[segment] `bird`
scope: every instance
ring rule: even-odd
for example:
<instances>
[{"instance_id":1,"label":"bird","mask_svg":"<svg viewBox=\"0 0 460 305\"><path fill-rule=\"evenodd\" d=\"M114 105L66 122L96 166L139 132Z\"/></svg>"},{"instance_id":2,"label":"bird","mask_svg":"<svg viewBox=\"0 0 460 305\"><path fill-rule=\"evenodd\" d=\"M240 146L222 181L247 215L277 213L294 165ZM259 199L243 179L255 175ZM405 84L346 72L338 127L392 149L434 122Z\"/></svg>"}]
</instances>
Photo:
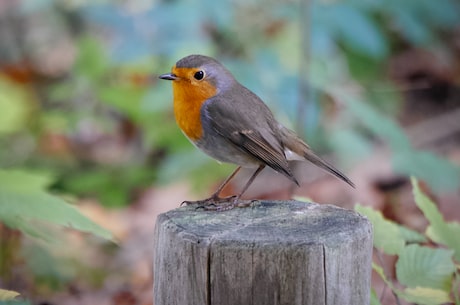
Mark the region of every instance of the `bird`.
<instances>
[{"instance_id":1,"label":"bird","mask_svg":"<svg viewBox=\"0 0 460 305\"><path fill-rule=\"evenodd\" d=\"M159 75L160 79L172 81L174 117L179 127L187 138L198 148L211 157L220 162L236 164L237 167L209 198L196 201L183 201L188 205L197 203L206 210L228 210L237 207L244 207L249 205L248 200L240 200L242 196L252 183L258 174L267 166L286 177L299 187L299 183L294 175L288 161L293 160L299 160L308 161L332 174L354 188L354 184L347 176L313 152L309 145L294 132L277 121L269 108L257 95L237 81L230 71L214 58L208 56L193 54L178 60L169 73ZM221 197L220 193L241 168L251 168L256 169L238 194L228 197Z\"/></svg>"}]
</instances>

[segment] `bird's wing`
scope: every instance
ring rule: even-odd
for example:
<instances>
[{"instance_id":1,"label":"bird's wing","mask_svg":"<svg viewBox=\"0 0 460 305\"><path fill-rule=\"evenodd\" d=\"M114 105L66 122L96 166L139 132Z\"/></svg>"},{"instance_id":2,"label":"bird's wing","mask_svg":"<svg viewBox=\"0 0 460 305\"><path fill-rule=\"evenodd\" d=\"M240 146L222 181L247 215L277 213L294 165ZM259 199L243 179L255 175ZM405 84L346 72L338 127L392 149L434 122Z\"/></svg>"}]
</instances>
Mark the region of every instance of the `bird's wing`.
<instances>
[{"instance_id":1,"label":"bird's wing","mask_svg":"<svg viewBox=\"0 0 460 305\"><path fill-rule=\"evenodd\" d=\"M276 136L278 131L274 129L275 122L271 112L265 104L253 93L243 87L242 93L239 89L238 99L233 98L227 94L221 94L207 101L204 105L202 114L203 118L212 129L233 144L275 170L283 174L296 183L297 182L290 169L280 140Z\"/></svg>"}]
</instances>

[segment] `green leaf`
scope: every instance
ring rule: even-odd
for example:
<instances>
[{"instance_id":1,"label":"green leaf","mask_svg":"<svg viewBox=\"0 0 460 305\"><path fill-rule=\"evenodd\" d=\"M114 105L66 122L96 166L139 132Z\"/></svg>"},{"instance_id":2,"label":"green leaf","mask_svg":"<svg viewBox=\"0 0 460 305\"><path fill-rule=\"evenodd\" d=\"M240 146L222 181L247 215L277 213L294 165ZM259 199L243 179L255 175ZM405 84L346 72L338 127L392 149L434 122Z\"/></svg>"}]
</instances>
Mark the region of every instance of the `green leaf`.
<instances>
[{"instance_id":1,"label":"green leaf","mask_svg":"<svg viewBox=\"0 0 460 305\"><path fill-rule=\"evenodd\" d=\"M457 269L459 269L456 273L454 277L454 279L452 287L453 295L455 302L456 305L460 305L460 292L458 288L459 286L460 288L460 275L458 271L460 270L460 266L456 265Z\"/></svg>"},{"instance_id":2,"label":"green leaf","mask_svg":"<svg viewBox=\"0 0 460 305\"><path fill-rule=\"evenodd\" d=\"M345 45L347 45L355 51L366 55L373 58L380 59L386 55L388 51L385 37L367 12L361 11L350 5L343 4L338 6L336 22L337 24L337 30L342 38Z\"/></svg>"},{"instance_id":3,"label":"green leaf","mask_svg":"<svg viewBox=\"0 0 460 305\"><path fill-rule=\"evenodd\" d=\"M371 293L370 305L381 305L381 303L374 289L373 290L372 288Z\"/></svg>"},{"instance_id":4,"label":"green leaf","mask_svg":"<svg viewBox=\"0 0 460 305\"><path fill-rule=\"evenodd\" d=\"M395 21L395 25L399 26L399 30L407 40L411 41L413 44L418 45L428 42L431 38L431 32L429 27L425 26L424 21L418 18L412 14L407 10L395 9L393 13Z\"/></svg>"},{"instance_id":5,"label":"green leaf","mask_svg":"<svg viewBox=\"0 0 460 305\"><path fill-rule=\"evenodd\" d=\"M442 290L430 288L420 287L414 288L407 288L402 291L396 291L398 296L404 299L408 302L423 305L438 305L452 302L452 301L448 293Z\"/></svg>"},{"instance_id":6,"label":"green leaf","mask_svg":"<svg viewBox=\"0 0 460 305\"><path fill-rule=\"evenodd\" d=\"M395 121L380 113L371 106L363 102L346 96L346 95L340 93L341 99L345 98L349 109L357 119L363 123L371 132L387 141L393 150L397 151L402 150L406 150L410 148L409 141L407 137Z\"/></svg>"},{"instance_id":7,"label":"green leaf","mask_svg":"<svg viewBox=\"0 0 460 305\"><path fill-rule=\"evenodd\" d=\"M396 223L386 220L383 216L380 211L376 211L370 207L366 207L358 204L354 207L356 211L368 217L369 221L373 224L374 230L374 246L379 249L390 255L397 254L403 249L405 242L403 235L399 227Z\"/></svg>"},{"instance_id":8,"label":"green leaf","mask_svg":"<svg viewBox=\"0 0 460 305\"><path fill-rule=\"evenodd\" d=\"M140 110L140 103L142 98L145 94L145 90L141 90L140 88L133 86L128 86L124 86L112 87L104 87L99 89L98 96L104 102L113 106L118 110L132 119L138 121L141 114Z\"/></svg>"},{"instance_id":9,"label":"green leaf","mask_svg":"<svg viewBox=\"0 0 460 305\"><path fill-rule=\"evenodd\" d=\"M120 207L129 204L129 199L134 189L144 188L154 180L156 176L156 172L154 168L146 166L141 164L137 165L132 164L129 166L114 166L96 167L92 168L88 167L83 170L74 171L65 178L61 185L66 191L79 196L90 196L98 199L101 204L110 207Z\"/></svg>"},{"instance_id":10,"label":"green leaf","mask_svg":"<svg viewBox=\"0 0 460 305\"><path fill-rule=\"evenodd\" d=\"M423 243L427 242L427 238L423 235L413 230L407 228L403 226L399 226L400 231L404 239L407 243Z\"/></svg>"},{"instance_id":11,"label":"green leaf","mask_svg":"<svg viewBox=\"0 0 460 305\"><path fill-rule=\"evenodd\" d=\"M349 51L344 54L346 57L350 73L355 80L362 83L364 85L370 84L370 83L374 84L373 80L374 81L380 81L381 78L382 64L381 60L371 58L360 53Z\"/></svg>"},{"instance_id":12,"label":"green leaf","mask_svg":"<svg viewBox=\"0 0 460 305\"><path fill-rule=\"evenodd\" d=\"M0 289L0 301L7 301L12 300L18 296L20 295L20 294L14 291L2 289Z\"/></svg>"},{"instance_id":13,"label":"green leaf","mask_svg":"<svg viewBox=\"0 0 460 305\"><path fill-rule=\"evenodd\" d=\"M453 275L455 271L455 266L452 260L453 251L444 249L434 249L413 244L405 247L403 249L399 254L398 260L396 264L396 271L397 277L400 283L410 288L424 287L429 288L442 290L449 293L451 287Z\"/></svg>"},{"instance_id":14,"label":"green leaf","mask_svg":"<svg viewBox=\"0 0 460 305\"><path fill-rule=\"evenodd\" d=\"M27 104L31 98L23 87L21 87L1 77L0 78L0 135L12 133L17 131L26 126L27 117L30 105Z\"/></svg>"},{"instance_id":15,"label":"green leaf","mask_svg":"<svg viewBox=\"0 0 460 305\"><path fill-rule=\"evenodd\" d=\"M41 285L45 285L56 291L64 289L68 284L78 276L78 271L79 269L71 258L62 253L58 255L53 254L55 249L51 248L52 244L50 243L44 247L38 243L31 242L23 247L22 251L27 269L33 276L35 282L39 282ZM65 251L74 248L73 245L69 245Z\"/></svg>"},{"instance_id":16,"label":"green leaf","mask_svg":"<svg viewBox=\"0 0 460 305\"><path fill-rule=\"evenodd\" d=\"M456 0L447 0L434 2L429 0L419 1L422 5L424 15L431 21L431 23L438 26L448 30L453 26L458 25L458 20L460 20L460 3Z\"/></svg>"},{"instance_id":17,"label":"green leaf","mask_svg":"<svg viewBox=\"0 0 460 305\"><path fill-rule=\"evenodd\" d=\"M395 289L391 281L388 280L386 276L382 267L383 266L377 265L377 264L373 262L372 264L372 268L380 277L385 283L387 285L393 290L395 290Z\"/></svg>"},{"instance_id":18,"label":"green leaf","mask_svg":"<svg viewBox=\"0 0 460 305\"><path fill-rule=\"evenodd\" d=\"M420 190L417 180L412 177L411 180L413 188L413 192L416 204L420 208L430 224L426 232L427 236L437 243L443 244L455 251L454 255L456 260L460 261L460 243L458 238L460 235L460 224L457 222L446 222L434 203Z\"/></svg>"},{"instance_id":19,"label":"green leaf","mask_svg":"<svg viewBox=\"0 0 460 305\"><path fill-rule=\"evenodd\" d=\"M39 191L45 189L51 185L54 181L54 177L48 174L42 173L37 173L30 171L21 170L17 169L13 170L0 170L0 179L1 183L0 188L9 189L10 191L21 192L26 192L30 191L34 192Z\"/></svg>"},{"instance_id":20,"label":"green leaf","mask_svg":"<svg viewBox=\"0 0 460 305\"><path fill-rule=\"evenodd\" d=\"M342 163L347 164L357 162L370 155L371 149L369 142L363 137L359 134L351 129L337 128L328 137L330 141L333 150L345 161Z\"/></svg>"},{"instance_id":21,"label":"green leaf","mask_svg":"<svg viewBox=\"0 0 460 305\"><path fill-rule=\"evenodd\" d=\"M35 236L39 235L33 223L35 221L50 223L91 233L106 239L112 239L111 233L93 222L78 211L76 207L68 204L63 200L46 192L45 185L50 182L48 177L44 178L33 174L19 171L9 170L0 170L0 221L13 228L17 228Z\"/></svg>"},{"instance_id":22,"label":"green leaf","mask_svg":"<svg viewBox=\"0 0 460 305\"><path fill-rule=\"evenodd\" d=\"M405 299L406 301L424 305L436 305L450 302L449 294L442 290L427 288L418 287L414 288L407 288L402 291L395 288L392 282L387 279L385 275L384 271L382 267L372 262L372 268L381 278L389 288L400 297Z\"/></svg>"},{"instance_id":23,"label":"green leaf","mask_svg":"<svg viewBox=\"0 0 460 305\"><path fill-rule=\"evenodd\" d=\"M397 172L408 175L412 175L427 182L431 186L437 190L455 190L460 183L460 169L452 163L429 152L418 151L413 149L406 149L408 150L394 151L392 158L393 166Z\"/></svg>"},{"instance_id":24,"label":"green leaf","mask_svg":"<svg viewBox=\"0 0 460 305\"><path fill-rule=\"evenodd\" d=\"M355 52L359 52L373 58L382 58L387 54L388 50L387 42L385 37L378 26L366 11L360 9L355 5L351 5L338 2L331 4L332 3L325 4L321 3L313 6L313 23L318 27L325 28L326 32L333 36L342 43L353 49Z\"/></svg>"},{"instance_id":25,"label":"green leaf","mask_svg":"<svg viewBox=\"0 0 460 305\"><path fill-rule=\"evenodd\" d=\"M108 57L105 55L101 45L97 40L88 36L84 36L79 42L79 53L77 58L76 63L75 69L77 73L94 81L100 80L101 77L107 72L109 65Z\"/></svg>"},{"instance_id":26,"label":"green leaf","mask_svg":"<svg viewBox=\"0 0 460 305\"><path fill-rule=\"evenodd\" d=\"M388 281L384 273L384 271L382 267L373 262L372 265L373 270L378 274L385 283L389 282Z\"/></svg>"}]
</instances>

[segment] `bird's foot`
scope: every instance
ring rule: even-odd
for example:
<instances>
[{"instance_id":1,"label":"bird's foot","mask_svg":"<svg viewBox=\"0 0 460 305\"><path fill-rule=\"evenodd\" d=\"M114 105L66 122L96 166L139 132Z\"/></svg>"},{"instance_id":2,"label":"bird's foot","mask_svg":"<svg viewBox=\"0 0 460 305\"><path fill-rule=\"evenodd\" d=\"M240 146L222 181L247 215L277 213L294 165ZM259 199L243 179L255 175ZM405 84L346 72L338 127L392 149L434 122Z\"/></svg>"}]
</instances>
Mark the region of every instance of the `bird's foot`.
<instances>
[{"instance_id":1,"label":"bird's foot","mask_svg":"<svg viewBox=\"0 0 460 305\"><path fill-rule=\"evenodd\" d=\"M197 204L199 208L201 208L212 205L219 205L233 201L236 197L237 196L222 197L216 196L218 195L214 195L210 197L202 200L192 201L183 201L180 206L185 205L192 205Z\"/></svg>"},{"instance_id":2,"label":"bird's foot","mask_svg":"<svg viewBox=\"0 0 460 305\"><path fill-rule=\"evenodd\" d=\"M236 207L244 208L249 206L253 203L258 201L256 200L240 200L237 196L221 197L216 195L209 198L201 200L195 201L184 201L181 205L185 204L186 205L192 205L196 204L198 205L196 209L203 209L207 211L225 211L230 210Z\"/></svg>"}]
</instances>

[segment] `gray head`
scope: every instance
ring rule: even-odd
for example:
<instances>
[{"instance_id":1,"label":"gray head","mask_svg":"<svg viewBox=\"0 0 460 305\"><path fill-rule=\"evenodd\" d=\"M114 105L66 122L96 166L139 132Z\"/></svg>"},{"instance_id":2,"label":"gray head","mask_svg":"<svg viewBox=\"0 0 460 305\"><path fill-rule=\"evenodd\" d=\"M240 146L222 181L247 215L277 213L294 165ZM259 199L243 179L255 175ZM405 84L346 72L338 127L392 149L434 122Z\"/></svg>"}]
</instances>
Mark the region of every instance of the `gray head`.
<instances>
[{"instance_id":1,"label":"gray head","mask_svg":"<svg viewBox=\"0 0 460 305\"><path fill-rule=\"evenodd\" d=\"M181 59L180 59L172 69L171 73L164 74L159 77L162 79L170 80L187 79L192 82L205 80L213 85L220 91L227 88L235 82L233 75L221 64L213 58L202 55L190 55Z\"/></svg>"}]
</instances>

